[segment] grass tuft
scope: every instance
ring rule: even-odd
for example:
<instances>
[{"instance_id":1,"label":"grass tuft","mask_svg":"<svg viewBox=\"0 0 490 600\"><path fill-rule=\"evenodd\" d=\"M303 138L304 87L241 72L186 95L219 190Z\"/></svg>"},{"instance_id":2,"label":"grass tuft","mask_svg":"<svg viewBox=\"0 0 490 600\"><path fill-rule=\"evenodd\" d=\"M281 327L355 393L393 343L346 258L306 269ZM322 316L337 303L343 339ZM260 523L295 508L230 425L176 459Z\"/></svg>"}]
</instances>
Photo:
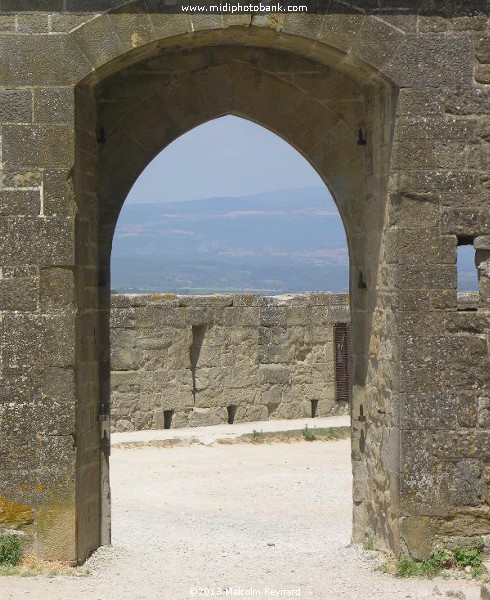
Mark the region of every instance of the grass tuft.
<instances>
[{"instance_id":1,"label":"grass tuft","mask_svg":"<svg viewBox=\"0 0 490 600\"><path fill-rule=\"evenodd\" d=\"M302 431L303 437L305 441L309 441L309 442L317 440L317 437L314 429L308 427L308 425L305 425L305 427Z\"/></svg>"},{"instance_id":2,"label":"grass tuft","mask_svg":"<svg viewBox=\"0 0 490 600\"><path fill-rule=\"evenodd\" d=\"M22 549L19 536L17 534L5 533L0 535L0 565L13 567L18 564L22 556Z\"/></svg>"},{"instance_id":3,"label":"grass tuft","mask_svg":"<svg viewBox=\"0 0 490 600\"><path fill-rule=\"evenodd\" d=\"M363 543L363 549L366 551L373 551L375 550L375 546L374 541L371 537L367 537Z\"/></svg>"},{"instance_id":4,"label":"grass tuft","mask_svg":"<svg viewBox=\"0 0 490 600\"><path fill-rule=\"evenodd\" d=\"M472 546L468 548L456 547L451 550L438 548L434 550L422 561L418 561L408 556L404 556L399 559L395 566L395 574L402 578L417 577L432 578L440 574L443 570L447 569L469 571L472 577L476 578L481 576L484 571L482 565L484 558L483 552L484 542L482 539L477 539Z\"/></svg>"},{"instance_id":5,"label":"grass tuft","mask_svg":"<svg viewBox=\"0 0 490 600\"><path fill-rule=\"evenodd\" d=\"M251 435L250 436L250 441L255 444L262 443L264 440L264 435L262 431L258 431L254 429Z\"/></svg>"}]
</instances>

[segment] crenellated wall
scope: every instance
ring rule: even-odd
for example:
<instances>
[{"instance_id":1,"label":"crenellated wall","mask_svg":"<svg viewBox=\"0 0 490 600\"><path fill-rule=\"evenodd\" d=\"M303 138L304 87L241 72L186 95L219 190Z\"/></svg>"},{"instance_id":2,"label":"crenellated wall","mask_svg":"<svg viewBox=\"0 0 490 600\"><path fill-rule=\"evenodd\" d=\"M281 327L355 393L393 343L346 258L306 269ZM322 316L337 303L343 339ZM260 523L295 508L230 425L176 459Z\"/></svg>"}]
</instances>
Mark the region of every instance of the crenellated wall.
<instances>
[{"instance_id":1,"label":"crenellated wall","mask_svg":"<svg viewBox=\"0 0 490 600\"><path fill-rule=\"evenodd\" d=\"M252 295L176 296L170 295L113 295L111 317L111 382L112 398L111 417L114 429L118 431L218 424L231 421L253 421L280 418L295 418L343 414L348 412L348 403L336 401L335 387L333 323L349 321L348 295L344 294L310 293L271 297Z\"/></svg>"}]
</instances>

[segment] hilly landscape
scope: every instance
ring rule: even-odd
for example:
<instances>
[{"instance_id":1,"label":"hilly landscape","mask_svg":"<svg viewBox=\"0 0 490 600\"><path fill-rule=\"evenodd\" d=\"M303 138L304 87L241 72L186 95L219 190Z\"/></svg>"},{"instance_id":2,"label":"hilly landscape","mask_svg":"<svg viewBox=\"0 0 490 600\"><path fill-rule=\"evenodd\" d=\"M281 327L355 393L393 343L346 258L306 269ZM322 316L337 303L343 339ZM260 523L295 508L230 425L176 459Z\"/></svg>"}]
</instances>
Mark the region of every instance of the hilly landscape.
<instances>
[{"instance_id":1,"label":"hilly landscape","mask_svg":"<svg viewBox=\"0 0 490 600\"><path fill-rule=\"evenodd\" d=\"M240 197L214 198L158 204L128 203L123 207L115 234L112 257L112 289L122 293L166 292L184 294L229 293L251 292L269 294L310 291L348 291L348 254L343 225L334 202L325 187L307 187ZM460 256L459 265L460 289L476 289L475 269L470 248Z\"/></svg>"},{"instance_id":2,"label":"hilly landscape","mask_svg":"<svg viewBox=\"0 0 490 600\"><path fill-rule=\"evenodd\" d=\"M214 198L173 203L145 204L126 204L121 213L115 235L112 256L112 288L120 292L167 292L188 294L226 292L253 292L273 294L307 291L346 291L348 287L348 254L343 226L334 202L325 188L301 188L242 197Z\"/></svg>"}]
</instances>

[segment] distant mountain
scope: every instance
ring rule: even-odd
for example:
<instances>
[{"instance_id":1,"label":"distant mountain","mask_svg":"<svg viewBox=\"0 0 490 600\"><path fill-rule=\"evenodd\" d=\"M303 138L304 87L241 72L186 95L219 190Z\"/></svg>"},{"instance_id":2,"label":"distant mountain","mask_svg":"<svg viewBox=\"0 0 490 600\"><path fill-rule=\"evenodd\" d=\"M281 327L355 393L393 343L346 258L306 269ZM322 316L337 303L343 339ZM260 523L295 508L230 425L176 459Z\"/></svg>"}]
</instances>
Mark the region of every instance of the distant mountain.
<instances>
[{"instance_id":1,"label":"distant mountain","mask_svg":"<svg viewBox=\"0 0 490 600\"><path fill-rule=\"evenodd\" d=\"M148 204L128 204L123 207L117 226L112 253L112 288L122 292L163 292L186 293L241 292L275 293L313 291L348 291L348 253L343 225L334 202L327 189L317 187L284 190L243 197L212 198L174 203Z\"/></svg>"},{"instance_id":2,"label":"distant mountain","mask_svg":"<svg viewBox=\"0 0 490 600\"><path fill-rule=\"evenodd\" d=\"M326 290L342 291L348 289L348 256L343 226L335 205L327 190L322 188L303 188L278 191L243 197L215 198L164 204L129 204L123 207L118 223L112 251L112 287L119 291L162 291L182 293L231 292L250 291L274 293Z\"/></svg>"}]
</instances>

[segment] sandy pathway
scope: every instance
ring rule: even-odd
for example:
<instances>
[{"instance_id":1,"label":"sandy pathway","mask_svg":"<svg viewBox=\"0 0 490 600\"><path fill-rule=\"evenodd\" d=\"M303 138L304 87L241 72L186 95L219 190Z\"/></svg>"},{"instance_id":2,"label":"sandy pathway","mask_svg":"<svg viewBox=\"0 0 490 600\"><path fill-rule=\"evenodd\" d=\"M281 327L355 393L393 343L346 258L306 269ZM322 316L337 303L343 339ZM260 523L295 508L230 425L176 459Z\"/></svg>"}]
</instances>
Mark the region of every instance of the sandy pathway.
<instances>
[{"instance_id":1,"label":"sandy pathway","mask_svg":"<svg viewBox=\"0 0 490 600\"><path fill-rule=\"evenodd\" d=\"M463 589L464 583L436 582L444 596L433 594L435 582L399 580L374 571L370 554L348 546L350 534L351 486L349 441L253 445L195 445L170 448L114 449L112 457L113 511L113 547L102 549L87 562L92 575L81 578L4 578L0 580L0 599L63 600L189 600L191 588L206 587L210 590L197 598L250 597L238 591L258 590L254 597L267 598L266 589L301 589L301 598L319 598L323 600L391 600L405 598L424 600L444 597L446 589ZM465 588L467 600L478 598L476 585ZM227 586L233 593L223 594Z\"/></svg>"}]
</instances>

